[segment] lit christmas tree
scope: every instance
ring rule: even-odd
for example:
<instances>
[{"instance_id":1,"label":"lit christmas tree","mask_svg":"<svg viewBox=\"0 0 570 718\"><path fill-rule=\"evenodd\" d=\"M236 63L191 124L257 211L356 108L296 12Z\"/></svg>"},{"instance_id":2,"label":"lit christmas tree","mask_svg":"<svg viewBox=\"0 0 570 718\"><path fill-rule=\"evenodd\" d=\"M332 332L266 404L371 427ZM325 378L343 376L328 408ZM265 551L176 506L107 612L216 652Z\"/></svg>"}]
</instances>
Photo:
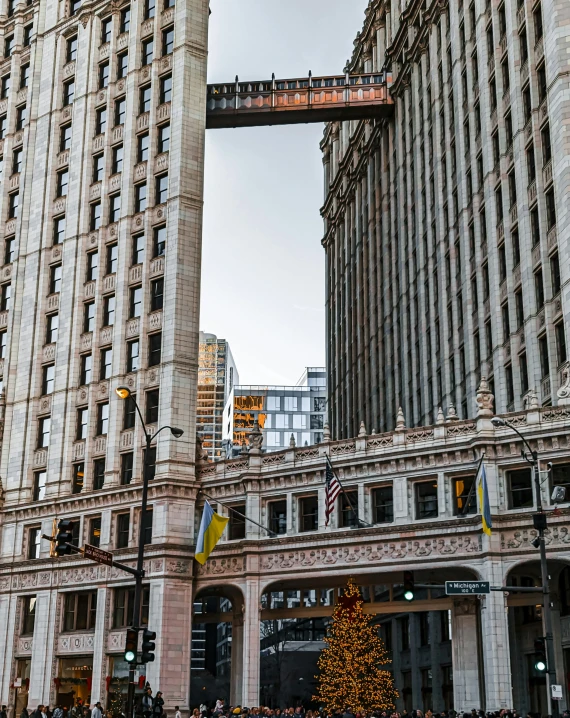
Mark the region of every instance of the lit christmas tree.
<instances>
[{"instance_id":1,"label":"lit christmas tree","mask_svg":"<svg viewBox=\"0 0 570 718\"><path fill-rule=\"evenodd\" d=\"M376 626L371 625L371 617L363 613L363 601L358 587L350 580L334 611L332 622L328 629L324 640L327 645L322 651L318 661L318 690L314 700L319 701L328 712L350 708L353 712L360 711L388 710L394 707L394 700L398 697L391 672L380 667L389 663L388 654L380 637Z\"/></svg>"}]
</instances>

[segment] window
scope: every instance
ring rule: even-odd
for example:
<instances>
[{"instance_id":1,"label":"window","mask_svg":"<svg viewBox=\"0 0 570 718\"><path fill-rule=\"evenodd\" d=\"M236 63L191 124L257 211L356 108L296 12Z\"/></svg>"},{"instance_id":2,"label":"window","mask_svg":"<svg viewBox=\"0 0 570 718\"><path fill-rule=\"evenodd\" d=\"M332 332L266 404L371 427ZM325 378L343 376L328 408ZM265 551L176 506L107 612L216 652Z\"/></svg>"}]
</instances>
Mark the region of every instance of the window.
<instances>
[{"instance_id":1,"label":"window","mask_svg":"<svg viewBox=\"0 0 570 718\"><path fill-rule=\"evenodd\" d=\"M72 104L74 100L75 87L75 83L73 79L72 79L64 83L63 88L63 105L68 106Z\"/></svg>"},{"instance_id":2,"label":"window","mask_svg":"<svg viewBox=\"0 0 570 718\"><path fill-rule=\"evenodd\" d=\"M106 108L99 108L96 112L95 135L103 134L106 130L107 120L107 112Z\"/></svg>"},{"instance_id":3,"label":"window","mask_svg":"<svg viewBox=\"0 0 570 718\"><path fill-rule=\"evenodd\" d=\"M121 485L126 485L130 484L132 480L133 470L133 453L129 452L121 455Z\"/></svg>"},{"instance_id":4,"label":"window","mask_svg":"<svg viewBox=\"0 0 570 718\"><path fill-rule=\"evenodd\" d=\"M138 162L148 161L149 151L149 136L148 132L143 134L138 136L138 152L137 154L138 158Z\"/></svg>"},{"instance_id":5,"label":"window","mask_svg":"<svg viewBox=\"0 0 570 718\"><path fill-rule=\"evenodd\" d=\"M30 66L28 62L27 64L22 65L20 69L20 89L28 87L29 83Z\"/></svg>"},{"instance_id":6,"label":"window","mask_svg":"<svg viewBox=\"0 0 570 718\"><path fill-rule=\"evenodd\" d=\"M27 122L27 105L22 105L16 108L16 130L22 130Z\"/></svg>"},{"instance_id":7,"label":"window","mask_svg":"<svg viewBox=\"0 0 570 718\"><path fill-rule=\"evenodd\" d=\"M55 380L55 366L52 364L43 367L42 386L42 395L47 395L52 394L54 390Z\"/></svg>"},{"instance_id":8,"label":"window","mask_svg":"<svg viewBox=\"0 0 570 718\"><path fill-rule=\"evenodd\" d=\"M77 36L74 36L67 39L66 48L66 62L71 62L76 60L77 56L78 40Z\"/></svg>"},{"instance_id":9,"label":"window","mask_svg":"<svg viewBox=\"0 0 570 718\"><path fill-rule=\"evenodd\" d=\"M8 0L8 17L12 17L15 11L16 4L17 0Z\"/></svg>"},{"instance_id":10,"label":"window","mask_svg":"<svg viewBox=\"0 0 570 718\"><path fill-rule=\"evenodd\" d=\"M147 182L135 185L135 212L142 212L146 209L147 205L147 185L146 183Z\"/></svg>"},{"instance_id":11,"label":"window","mask_svg":"<svg viewBox=\"0 0 570 718\"><path fill-rule=\"evenodd\" d=\"M61 292L62 272L62 265L56 265L51 267L50 278L50 284L49 293L52 294Z\"/></svg>"},{"instance_id":12,"label":"window","mask_svg":"<svg viewBox=\"0 0 570 718\"><path fill-rule=\"evenodd\" d=\"M97 202L90 205L90 227L91 231L97 230L101 225L101 218L102 214L101 207L101 202Z\"/></svg>"},{"instance_id":13,"label":"window","mask_svg":"<svg viewBox=\"0 0 570 718\"><path fill-rule=\"evenodd\" d=\"M7 283L2 285L2 291L0 303L0 311L8 311L11 307L11 283Z\"/></svg>"},{"instance_id":14,"label":"window","mask_svg":"<svg viewBox=\"0 0 570 718\"><path fill-rule=\"evenodd\" d=\"M109 379L112 374L112 348L101 349L100 362L100 379Z\"/></svg>"},{"instance_id":15,"label":"window","mask_svg":"<svg viewBox=\"0 0 570 718\"><path fill-rule=\"evenodd\" d=\"M174 44L174 27L172 26L162 31L162 56L167 55L172 53Z\"/></svg>"},{"instance_id":16,"label":"window","mask_svg":"<svg viewBox=\"0 0 570 718\"><path fill-rule=\"evenodd\" d=\"M95 302L89 302L84 305L84 332L90 332L94 331L95 325Z\"/></svg>"},{"instance_id":17,"label":"window","mask_svg":"<svg viewBox=\"0 0 570 718\"><path fill-rule=\"evenodd\" d=\"M98 269L99 271L98 261L99 257L98 252L92 252L87 254L87 265L86 282L98 280Z\"/></svg>"},{"instance_id":18,"label":"window","mask_svg":"<svg viewBox=\"0 0 570 718\"><path fill-rule=\"evenodd\" d=\"M513 267L516 267L520 262L520 242L518 229L511 230L512 251L513 255Z\"/></svg>"},{"instance_id":19,"label":"window","mask_svg":"<svg viewBox=\"0 0 570 718\"><path fill-rule=\"evenodd\" d=\"M542 268L535 272L534 276L535 284L535 294L537 309L541 309L544 304L544 288Z\"/></svg>"},{"instance_id":20,"label":"window","mask_svg":"<svg viewBox=\"0 0 570 718\"><path fill-rule=\"evenodd\" d=\"M545 100L547 96L547 85L545 63L543 62L537 69L536 73L538 88L538 94L539 104L542 104Z\"/></svg>"},{"instance_id":21,"label":"window","mask_svg":"<svg viewBox=\"0 0 570 718\"><path fill-rule=\"evenodd\" d=\"M550 373L549 365L549 361L548 344L546 334L538 338L540 360L542 379L548 377Z\"/></svg>"},{"instance_id":22,"label":"window","mask_svg":"<svg viewBox=\"0 0 570 718\"><path fill-rule=\"evenodd\" d=\"M111 296L104 297L104 301L103 326L110 326L114 325L115 311L115 304L116 304L114 295L109 295Z\"/></svg>"},{"instance_id":23,"label":"window","mask_svg":"<svg viewBox=\"0 0 570 718\"><path fill-rule=\"evenodd\" d=\"M172 75L168 75L161 78L160 83L160 103L170 102L172 97Z\"/></svg>"},{"instance_id":24,"label":"window","mask_svg":"<svg viewBox=\"0 0 570 718\"><path fill-rule=\"evenodd\" d=\"M39 420L38 425L38 439L37 448L46 448L49 446L51 419L50 417L44 417Z\"/></svg>"},{"instance_id":25,"label":"window","mask_svg":"<svg viewBox=\"0 0 570 718\"><path fill-rule=\"evenodd\" d=\"M97 599L97 591L91 591L89 592L65 593L64 620L64 626L63 630L67 632L83 630L94 630L96 623Z\"/></svg>"},{"instance_id":26,"label":"window","mask_svg":"<svg viewBox=\"0 0 570 718\"><path fill-rule=\"evenodd\" d=\"M127 343L127 372L136 372L139 368L139 340L135 340Z\"/></svg>"},{"instance_id":27,"label":"window","mask_svg":"<svg viewBox=\"0 0 570 718\"><path fill-rule=\"evenodd\" d=\"M528 370L527 362L526 353L523 352L519 357L520 378L521 388L521 394L525 394L529 389Z\"/></svg>"},{"instance_id":28,"label":"window","mask_svg":"<svg viewBox=\"0 0 570 718\"><path fill-rule=\"evenodd\" d=\"M246 528L246 521L244 517L246 513L246 505L237 505L232 507L234 510L229 512L228 536L229 540L239 540L245 538ZM238 515L235 511L236 511L243 515Z\"/></svg>"},{"instance_id":29,"label":"window","mask_svg":"<svg viewBox=\"0 0 570 718\"><path fill-rule=\"evenodd\" d=\"M454 511L454 515L465 514L473 514L477 513L477 501L474 484L476 480L476 476L467 476L454 479L452 483L453 489Z\"/></svg>"},{"instance_id":30,"label":"window","mask_svg":"<svg viewBox=\"0 0 570 718\"><path fill-rule=\"evenodd\" d=\"M105 61L99 65L99 90L107 87L109 83L110 68L109 61Z\"/></svg>"},{"instance_id":31,"label":"window","mask_svg":"<svg viewBox=\"0 0 570 718\"><path fill-rule=\"evenodd\" d=\"M358 518L357 514L358 510L358 501L357 492L350 491L341 493L339 500L339 527L344 528L352 528L358 526Z\"/></svg>"},{"instance_id":32,"label":"window","mask_svg":"<svg viewBox=\"0 0 570 718\"><path fill-rule=\"evenodd\" d=\"M524 310L523 297L522 290L520 289L515 292L515 306L516 310L517 330L523 327L524 321Z\"/></svg>"},{"instance_id":33,"label":"window","mask_svg":"<svg viewBox=\"0 0 570 718\"><path fill-rule=\"evenodd\" d=\"M110 42L112 33L112 17L108 17L101 21L101 44L105 44Z\"/></svg>"},{"instance_id":34,"label":"window","mask_svg":"<svg viewBox=\"0 0 570 718\"><path fill-rule=\"evenodd\" d=\"M151 88L150 84L140 88L139 95L139 113L141 114L150 111L151 107ZM146 136L148 137L148 133Z\"/></svg>"},{"instance_id":35,"label":"window","mask_svg":"<svg viewBox=\"0 0 570 718\"><path fill-rule=\"evenodd\" d=\"M112 148L112 173L114 174L122 171L123 165L123 145L119 145Z\"/></svg>"},{"instance_id":36,"label":"window","mask_svg":"<svg viewBox=\"0 0 570 718\"><path fill-rule=\"evenodd\" d=\"M72 132L72 124L68 124L60 127L60 142L59 151L62 152L71 148Z\"/></svg>"},{"instance_id":37,"label":"window","mask_svg":"<svg viewBox=\"0 0 570 718\"><path fill-rule=\"evenodd\" d=\"M15 255L15 238L13 236L5 238L4 255L4 264L10 264L14 261Z\"/></svg>"},{"instance_id":38,"label":"window","mask_svg":"<svg viewBox=\"0 0 570 718\"><path fill-rule=\"evenodd\" d=\"M122 628L130 626L132 618L134 598L134 588L115 589L114 596L113 628ZM142 592L141 625L145 626L148 625L148 620L150 596L150 590L148 586L144 586Z\"/></svg>"},{"instance_id":39,"label":"window","mask_svg":"<svg viewBox=\"0 0 570 718\"><path fill-rule=\"evenodd\" d=\"M166 226L162 226L154 229L154 257L162 256L165 252L166 242Z\"/></svg>"},{"instance_id":40,"label":"window","mask_svg":"<svg viewBox=\"0 0 570 718\"><path fill-rule=\"evenodd\" d=\"M106 265L106 275L114 274L117 272L118 260L118 244L112 244L107 246Z\"/></svg>"},{"instance_id":41,"label":"window","mask_svg":"<svg viewBox=\"0 0 570 718\"><path fill-rule=\"evenodd\" d=\"M419 482L415 484L416 512L416 519L435 518L438 516L438 487L437 482L431 481Z\"/></svg>"},{"instance_id":42,"label":"window","mask_svg":"<svg viewBox=\"0 0 570 718\"><path fill-rule=\"evenodd\" d=\"M124 548L128 547L129 540L130 526L130 514L125 513L117 515L117 531L116 548Z\"/></svg>"},{"instance_id":43,"label":"window","mask_svg":"<svg viewBox=\"0 0 570 718\"><path fill-rule=\"evenodd\" d=\"M153 512L152 508L148 508L142 517L143 529L143 545L147 545L152 543L152 526Z\"/></svg>"},{"instance_id":44,"label":"window","mask_svg":"<svg viewBox=\"0 0 570 718\"><path fill-rule=\"evenodd\" d=\"M109 403L101 403L97 405L97 435L100 436L107 435L108 431L109 419Z\"/></svg>"},{"instance_id":45,"label":"window","mask_svg":"<svg viewBox=\"0 0 570 718\"><path fill-rule=\"evenodd\" d=\"M506 253L505 245L504 243L498 248L499 260L499 271L500 281L503 282L506 278L507 274L507 270Z\"/></svg>"},{"instance_id":46,"label":"window","mask_svg":"<svg viewBox=\"0 0 570 718\"><path fill-rule=\"evenodd\" d=\"M0 331L0 357L1 359L5 359L7 355L7 333L6 331L2 331L1 333Z\"/></svg>"},{"instance_id":47,"label":"window","mask_svg":"<svg viewBox=\"0 0 570 718\"><path fill-rule=\"evenodd\" d=\"M109 199L109 220L111 223L118 222L120 218L121 206L121 194L112 195Z\"/></svg>"},{"instance_id":48,"label":"window","mask_svg":"<svg viewBox=\"0 0 570 718\"><path fill-rule=\"evenodd\" d=\"M7 117L6 115L2 115L1 117L0 115L0 139L4 139L6 137L7 131Z\"/></svg>"},{"instance_id":49,"label":"window","mask_svg":"<svg viewBox=\"0 0 570 718\"><path fill-rule=\"evenodd\" d=\"M19 215L19 193L16 192L9 195L9 218L17 218Z\"/></svg>"},{"instance_id":50,"label":"window","mask_svg":"<svg viewBox=\"0 0 570 718\"><path fill-rule=\"evenodd\" d=\"M82 0L70 0L70 13L72 16L75 15L80 8L82 3Z\"/></svg>"},{"instance_id":51,"label":"window","mask_svg":"<svg viewBox=\"0 0 570 718\"><path fill-rule=\"evenodd\" d=\"M61 244L64 240L66 225L66 219L64 215L54 218L53 231L53 245Z\"/></svg>"},{"instance_id":52,"label":"window","mask_svg":"<svg viewBox=\"0 0 570 718\"><path fill-rule=\"evenodd\" d=\"M169 123L159 126L158 131L158 152L163 153L169 151L170 139L170 124Z\"/></svg>"},{"instance_id":53,"label":"window","mask_svg":"<svg viewBox=\"0 0 570 718\"><path fill-rule=\"evenodd\" d=\"M76 440L84 440L88 438L88 410L85 406L77 410Z\"/></svg>"},{"instance_id":54,"label":"window","mask_svg":"<svg viewBox=\"0 0 570 718\"><path fill-rule=\"evenodd\" d=\"M145 245L145 239L144 234L141 234L133 236L133 247L132 264L135 265L144 263Z\"/></svg>"},{"instance_id":55,"label":"window","mask_svg":"<svg viewBox=\"0 0 570 718\"><path fill-rule=\"evenodd\" d=\"M86 354L81 356L81 377L80 381L81 385L88 385L92 380L92 354Z\"/></svg>"},{"instance_id":56,"label":"window","mask_svg":"<svg viewBox=\"0 0 570 718\"><path fill-rule=\"evenodd\" d=\"M285 499L280 501L273 501L268 504L269 514L269 527L272 532L278 535L285 535L287 532L287 507Z\"/></svg>"},{"instance_id":57,"label":"window","mask_svg":"<svg viewBox=\"0 0 570 718\"><path fill-rule=\"evenodd\" d=\"M1 77L1 95L2 99L7 99L11 84L11 74L7 74Z\"/></svg>"},{"instance_id":58,"label":"window","mask_svg":"<svg viewBox=\"0 0 570 718\"><path fill-rule=\"evenodd\" d=\"M565 337L565 331L563 321L555 325L555 331L557 351L557 358L559 366L566 362L567 358L567 353Z\"/></svg>"},{"instance_id":59,"label":"window","mask_svg":"<svg viewBox=\"0 0 570 718\"><path fill-rule=\"evenodd\" d=\"M45 499L46 485L46 481L47 475L45 471L41 471L34 474L33 499L35 501L39 501Z\"/></svg>"},{"instance_id":60,"label":"window","mask_svg":"<svg viewBox=\"0 0 570 718\"><path fill-rule=\"evenodd\" d=\"M29 560L40 559L41 537L41 528L32 528L28 530L28 546L27 557Z\"/></svg>"},{"instance_id":61,"label":"window","mask_svg":"<svg viewBox=\"0 0 570 718\"><path fill-rule=\"evenodd\" d=\"M156 178L155 198L155 204L161 204L166 202L168 197L168 175L166 174L160 176Z\"/></svg>"},{"instance_id":62,"label":"window","mask_svg":"<svg viewBox=\"0 0 570 718\"><path fill-rule=\"evenodd\" d=\"M137 412L136 407L133 401L125 401L123 408L123 430L134 428L136 421Z\"/></svg>"},{"instance_id":63,"label":"window","mask_svg":"<svg viewBox=\"0 0 570 718\"><path fill-rule=\"evenodd\" d=\"M158 422L159 410L159 390L154 390L146 392L146 413L145 420L147 424L153 424Z\"/></svg>"},{"instance_id":64,"label":"window","mask_svg":"<svg viewBox=\"0 0 570 718\"><path fill-rule=\"evenodd\" d=\"M163 296L164 282L163 278L161 278L151 282L151 311L155 311L163 309Z\"/></svg>"},{"instance_id":65,"label":"window","mask_svg":"<svg viewBox=\"0 0 570 718\"><path fill-rule=\"evenodd\" d=\"M552 189L547 192L546 193L545 197L546 201L547 221L547 227L549 232L556 224L556 212L554 190Z\"/></svg>"},{"instance_id":66,"label":"window","mask_svg":"<svg viewBox=\"0 0 570 718\"><path fill-rule=\"evenodd\" d=\"M513 509L524 508L530 508L534 506L531 473L531 469L521 469L507 472L507 479L509 490L509 508Z\"/></svg>"},{"instance_id":67,"label":"window","mask_svg":"<svg viewBox=\"0 0 570 718\"><path fill-rule=\"evenodd\" d=\"M57 192L56 196L59 197L67 196L68 192L69 173L70 172L66 169L57 173Z\"/></svg>"},{"instance_id":68,"label":"window","mask_svg":"<svg viewBox=\"0 0 570 718\"><path fill-rule=\"evenodd\" d=\"M163 4L164 9L165 9L176 6L175 5L175 0L164 0L164 6Z\"/></svg>"},{"instance_id":69,"label":"window","mask_svg":"<svg viewBox=\"0 0 570 718\"><path fill-rule=\"evenodd\" d=\"M25 596L23 600L23 614L22 635L33 635L34 631L36 600L36 595L32 596Z\"/></svg>"},{"instance_id":70,"label":"window","mask_svg":"<svg viewBox=\"0 0 570 718\"><path fill-rule=\"evenodd\" d=\"M46 317L46 344L56 343L58 336L59 315L57 314L51 314Z\"/></svg>"},{"instance_id":71,"label":"window","mask_svg":"<svg viewBox=\"0 0 570 718\"><path fill-rule=\"evenodd\" d=\"M131 11L130 6L121 11L120 16L120 33L128 32L130 27Z\"/></svg>"},{"instance_id":72,"label":"window","mask_svg":"<svg viewBox=\"0 0 570 718\"><path fill-rule=\"evenodd\" d=\"M146 465L146 470L148 473L148 481L155 479L156 469L156 447L152 447L147 451L143 451L143 458Z\"/></svg>"},{"instance_id":73,"label":"window","mask_svg":"<svg viewBox=\"0 0 570 718\"><path fill-rule=\"evenodd\" d=\"M149 335L148 363L148 367L159 365L161 361L161 332Z\"/></svg>"},{"instance_id":74,"label":"window","mask_svg":"<svg viewBox=\"0 0 570 718\"><path fill-rule=\"evenodd\" d=\"M154 17L155 15L155 0L145 0L144 17L145 19L149 19Z\"/></svg>"},{"instance_id":75,"label":"window","mask_svg":"<svg viewBox=\"0 0 570 718\"><path fill-rule=\"evenodd\" d=\"M142 287L137 287L131 288L130 293L130 314L129 318L141 317L142 313Z\"/></svg>"},{"instance_id":76,"label":"window","mask_svg":"<svg viewBox=\"0 0 570 718\"><path fill-rule=\"evenodd\" d=\"M152 62L153 58L154 45L153 38L142 41L142 66L148 65ZM150 86L148 89L150 90Z\"/></svg>"},{"instance_id":77,"label":"window","mask_svg":"<svg viewBox=\"0 0 570 718\"><path fill-rule=\"evenodd\" d=\"M4 57L10 57L15 46L15 42L14 35L10 35L5 38L4 43Z\"/></svg>"},{"instance_id":78,"label":"window","mask_svg":"<svg viewBox=\"0 0 570 718\"><path fill-rule=\"evenodd\" d=\"M123 97L115 101L114 110L114 122L115 126L122 125L124 124L126 115L126 99Z\"/></svg>"},{"instance_id":79,"label":"window","mask_svg":"<svg viewBox=\"0 0 570 718\"><path fill-rule=\"evenodd\" d=\"M93 490L100 490L104 487L105 473L105 459L103 458L98 459L94 460L93 465Z\"/></svg>"},{"instance_id":80,"label":"window","mask_svg":"<svg viewBox=\"0 0 570 718\"><path fill-rule=\"evenodd\" d=\"M510 326L509 307L508 301L502 305L501 310L502 315L503 335L503 343L506 343L508 341L510 334Z\"/></svg>"},{"instance_id":81,"label":"window","mask_svg":"<svg viewBox=\"0 0 570 718\"><path fill-rule=\"evenodd\" d=\"M123 78L127 75L128 69L128 52L123 52L117 56L117 79Z\"/></svg>"},{"instance_id":82,"label":"window","mask_svg":"<svg viewBox=\"0 0 570 718\"><path fill-rule=\"evenodd\" d=\"M24 27L23 40L23 46L28 48L31 44L31 40L33 35L33 24L30 24Z\"/></svg>"},{"instance_id":83,"label":"window","mask_svg":"<svg viewBox=\"0 0 570 718\"><path fill-rule=\"evenodd\" d=\"M550 494L554 486L561 486L566 488L566 495L565 502L570 502L570 464L566 463L567 464L553 464L550 474ZM570 599L570 591L566 598L567 604Z\"/></svg>"},{"instance_id":84,"label":"window","mask_svg":"<svg viewBox=\"0 0 570 718\"><path fill-rule=\"evenodd\" d=\"M549 125L546 125L541 132L543 161L543 166L549 163L552 158L552 149L550 132Z\"/></svg>"},{"instance_id":85,"label":"window","mask_svg":"<svg viewBox=\"0 0 570 718\"><path fill-rule=\"evenodd\" d=\"M318 529L318 498L315 494L315 496L304 497L299 499L299 532L305 532L314 531Z\"/></svg>"}]
</instances>

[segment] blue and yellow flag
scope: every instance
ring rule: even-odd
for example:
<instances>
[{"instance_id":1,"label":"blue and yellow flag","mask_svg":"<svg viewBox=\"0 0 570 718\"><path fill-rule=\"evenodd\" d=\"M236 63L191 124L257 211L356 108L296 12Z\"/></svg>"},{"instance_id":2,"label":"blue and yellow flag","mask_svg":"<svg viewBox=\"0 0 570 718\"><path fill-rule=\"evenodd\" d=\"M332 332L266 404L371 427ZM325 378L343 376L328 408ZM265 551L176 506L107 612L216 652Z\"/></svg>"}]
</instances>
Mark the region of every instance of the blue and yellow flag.
<instances>
[{"instance_id":1,"label":"blue and yellow flag","mask_svg":"<svg viewBox=\"0 0 570 718\"><path fill-rule=\"evenodd\" d=\"M482 461L478 477L478 487L479 505L482 517L482 528L484 533L491 536L492 530L492 522L488 488L485 468Z\"/></svg>"},{"instance_id":2,"label":"blue and yellow flag","mask_svg":"<svg viewBox=\"0 0 570 718\"><path fill-rule=\"evenodd\" d=\"M230 518L223 517L216 513L207 500L204 506L196 547L195 558L201 565L205 564L209 556L219 541Z\"/></svg>"}]
</instances>

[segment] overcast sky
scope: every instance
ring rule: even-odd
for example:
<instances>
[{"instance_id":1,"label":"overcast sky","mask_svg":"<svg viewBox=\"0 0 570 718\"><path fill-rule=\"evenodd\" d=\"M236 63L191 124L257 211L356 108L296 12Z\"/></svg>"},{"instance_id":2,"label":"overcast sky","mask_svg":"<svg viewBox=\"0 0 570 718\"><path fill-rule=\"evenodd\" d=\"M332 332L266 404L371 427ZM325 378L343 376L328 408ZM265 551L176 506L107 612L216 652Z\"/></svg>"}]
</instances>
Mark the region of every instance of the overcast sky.
<instances>
[{"instance_id":1,"label":"overcast sky","mask_svg":"<svg viewBox=\"0 0 570 718\"><path fill-rule=\"evenodd\" d=\"M319 211L323 201L322 161L319 146L324 126L319 124L227 130L211 130L207 132L201 319L201 328L229 341L238 368L241 384L295 384L305 366L325 365L324 251L321 245L323 226ZM352 52L354 39L362 26L368 0L211 0L209 59L209 81L252 80L268 79L274 71L277 78L305 77L310 69L315 76L341 73Z\"/></svg>"}]
</instances>

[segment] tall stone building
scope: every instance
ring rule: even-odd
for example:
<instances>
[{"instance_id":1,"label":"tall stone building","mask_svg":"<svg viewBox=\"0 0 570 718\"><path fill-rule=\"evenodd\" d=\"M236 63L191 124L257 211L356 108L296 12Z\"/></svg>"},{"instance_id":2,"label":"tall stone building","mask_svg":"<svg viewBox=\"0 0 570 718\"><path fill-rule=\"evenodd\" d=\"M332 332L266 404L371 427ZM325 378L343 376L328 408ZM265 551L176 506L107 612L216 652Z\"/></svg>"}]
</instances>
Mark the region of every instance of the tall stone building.
<instances>
[{"instance_id":1,"label":"tall stone building","mask_svg":"<svg viewBox=\"0 0 570 718\"><path fill-rule=\"evenodd\" d=\"M124 680L127 668L122 659L123 626L129 625L133 581L127 574L70 557L54 562L40 533L51 534L54 517L76 519L74 540L116 549L128 561L136 556L144 435L135 413L115 396L115 387L126 384L135 394L149 427L178 426L186 432L180 441L164 431L153 449L154 472L147 521L145 619L159 635L157 657L147 676L175 700L186 701L188 676L183 663L190 651L190 620L178 607L191 604L191 589L178 568L179 552L188 552L193 530L194 437L195 433L208 7L207 0L144 0L137 3L70 0L63 2L5 0L0 8L1 52L0 142L4 165L0 196L2 257L1 282L1 370L6 397L6 419L1 458L0 631L0 690L2 702L17 706L104 698L109 679ZM89 629L83 638L71 637L78 629Z\"/></svg>"},{"instance_id":2,"label":"tall stone building","mask_svg":"<svg viewBox=\"0 0 570 718\"><path fill-rule=\"evenodd\" d=\"M567 358L566 339L569 317L570 99L568 92L570 30L568 0L462 0L447 2L371 0L348 71L392 71L393 119L327 125L323 143L326 194L324 247L327 255L328 357L331 427L335 437L355 436L361 420L381 430L393 428L399 405L412 425L433 423L439 405L465 418L474 415L476 388L481 375L488 375L499 411L521 409L529 390L536 390L542 406L554 402Z\"/></svg>"}]
</instances>

